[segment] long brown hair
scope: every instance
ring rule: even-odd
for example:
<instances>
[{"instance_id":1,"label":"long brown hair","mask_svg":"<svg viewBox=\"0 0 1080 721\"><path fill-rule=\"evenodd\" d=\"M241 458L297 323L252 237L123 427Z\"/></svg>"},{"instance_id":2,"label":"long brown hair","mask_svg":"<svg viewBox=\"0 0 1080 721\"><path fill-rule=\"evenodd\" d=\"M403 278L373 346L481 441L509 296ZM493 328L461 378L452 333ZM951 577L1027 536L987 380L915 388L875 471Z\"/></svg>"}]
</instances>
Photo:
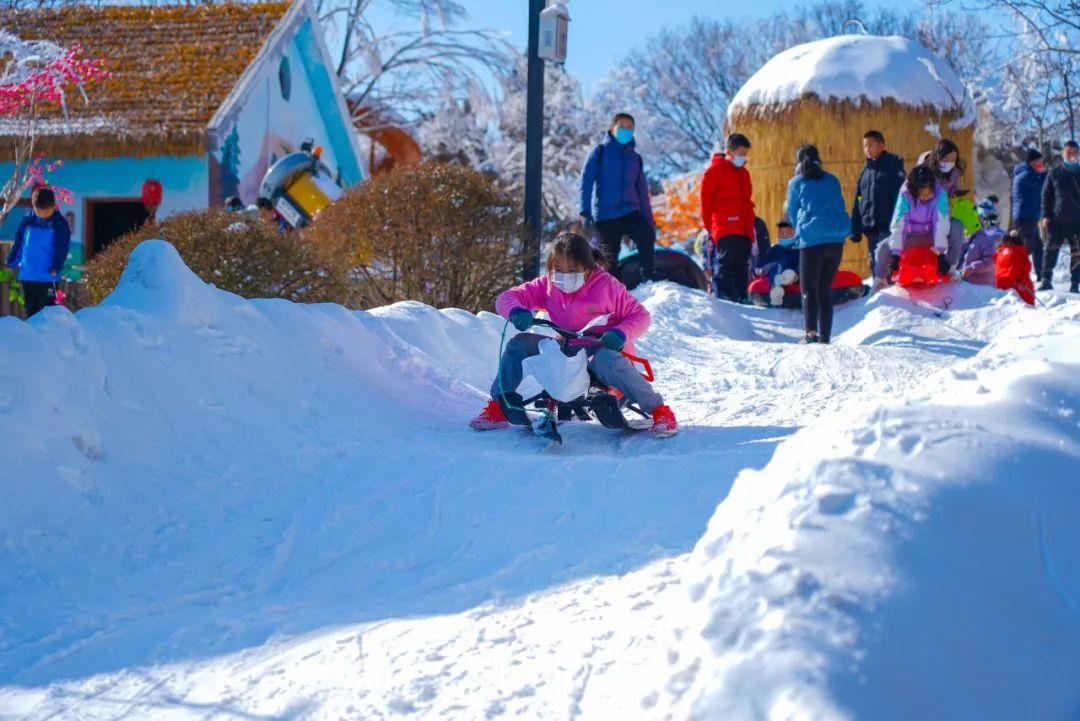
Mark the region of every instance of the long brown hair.
<instances>
[{"instance_id":1,"label":"long brown hair","mask_svg":"<svg viewBox=\"0 0 1080 721\"><path fill-rule=\"evenodd\" d=\"M546 269L548 274L553 273L555 262L559 257L571 262L575 265L590 271L597 267L603 266L605 262L604 255L598 250L592 247L588 240L582 235L571 232L563 232L556 239L551 248L546 261Z\"/></svg>"},{"instance_id":2,"label":"long brown hair","mask_svg":"<svg viewBox=\"0 0 1080 721\"><path fill-rule=\"evenodd\" d=\"M966 164L963 162L959 148L955 142L949 139L941 139L932 150L926 162L927 165L934 171L935 175L942 179L947 178L948 174L941 171L939 167L942 158L954 152L957 154L956 168L962 174L966 169Z\"/></svg>"}]
</instances>

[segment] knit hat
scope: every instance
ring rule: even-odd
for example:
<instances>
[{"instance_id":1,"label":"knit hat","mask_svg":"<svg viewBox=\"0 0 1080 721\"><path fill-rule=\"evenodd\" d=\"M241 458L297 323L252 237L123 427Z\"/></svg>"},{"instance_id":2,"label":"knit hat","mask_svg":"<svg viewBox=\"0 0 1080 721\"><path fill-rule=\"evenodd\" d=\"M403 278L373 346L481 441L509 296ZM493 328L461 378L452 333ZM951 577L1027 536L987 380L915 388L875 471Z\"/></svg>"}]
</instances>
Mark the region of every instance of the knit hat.
<instances>
[{"instance_id":1,"label":"knit hat","mask_svg":"<svg viewBox=\"0 0 1080 721\"><path fill-rule=\"evenodd\" d=\"M1037 160L1043 159L1044 156L1039 151L1034 148L1027 148L1025 156L1025 162L1030 163Z\"/></svg>"}]
</instances>

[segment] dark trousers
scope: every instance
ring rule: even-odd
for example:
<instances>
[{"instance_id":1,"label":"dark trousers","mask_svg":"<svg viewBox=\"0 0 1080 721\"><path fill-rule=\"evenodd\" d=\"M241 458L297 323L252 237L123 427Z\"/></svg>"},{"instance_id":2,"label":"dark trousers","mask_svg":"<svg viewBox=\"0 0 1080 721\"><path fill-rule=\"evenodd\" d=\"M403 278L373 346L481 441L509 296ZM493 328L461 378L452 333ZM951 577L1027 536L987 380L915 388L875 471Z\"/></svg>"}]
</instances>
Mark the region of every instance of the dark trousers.
<instances>
[{"instance_id":1,"label":"dark trousers","mask_svg":"<svg viewBox=\"0 0 1080 721\"><path fill-rule=\"evenodd\" d=\"M833 318L833 307L831 291L833 281L841 263L843 252L843 242L838 242L812 246L800 250L800 263L799 280L801 285L804 322L806 333L816 332L823 343L830 342Z\"/></svg>"},{"instance_id":2,"label":"dark trousers","mask_svg":"<svg viewBox=\"0 0 1080 721\"><path fill-rule=\"evenodd\" d=\"M1012 229L1018 231L1030 256L1038 279L1041 281L1043 276L1043 265L1044 249L1038 226L1038 220L1022 219L1013 220Z\"/></svg>"},{"instance_id":3,"label":"dark trousers","mask_svg":"<svg viewBox=\"0 0 1080 721\"><path fill-rule=\"evenodd\" d=\"M1051 282L1053 271L1058 262L1061 246L1067 243L1070 249L1070 281L1071 289L1075 292L1080 284L1080 222L1050 222L1047 243L1045 251L1042 279L1046 282Z\"/></svg>"},{"instance_id":4,"label":"dark trousers","mask_svg":"<svg viewBox=\"0 0 1080 721\"><path fill-rule=\"evenodd\" d=\"M742 302L748 299L747 291L749 281L748 270L752 242L747 236L729 235L715 240L716 258L713 275L713 290L717 297L738 302Z\"/></svg>"},{"instance_id":5,"label":"dark trousers","mask_svg":"<svg viewBox=\"0 0 1080 721\"><path fill-rule=\"evenodd\" d=\"M875 258L877 249L879 244L890 237L891 231L887 228L882 230L876 230L866 231L864 234L868 247L870 262L872 272L875 268Z\"/></svg>"},{"instance_id":6,"label":"dark trousers","mask_svg":"<svg viewBox=\"0 0 1080 721\"><path fill-rule=\"evenodd\" d=\"M595 222L600 239L600 245L608 264L607 271L615 275L623 236L629 236L636 246L640 258L643 275L642 282L651 281L654 268L654 257L656 234L654 228L641 212L634 212L617 218Z\"/></svg>"},{"instance_id":7,"label":"dark trousers","mask_svg":"<svg viewBox=\"0 0 1080 721\"><path fill-rule=\"evenodd\" d=\"M55 305L55 291L54 284L49 282L22 281L25 304L26 317L28 319L46 307Z\"/></svg>"}]
</instances>

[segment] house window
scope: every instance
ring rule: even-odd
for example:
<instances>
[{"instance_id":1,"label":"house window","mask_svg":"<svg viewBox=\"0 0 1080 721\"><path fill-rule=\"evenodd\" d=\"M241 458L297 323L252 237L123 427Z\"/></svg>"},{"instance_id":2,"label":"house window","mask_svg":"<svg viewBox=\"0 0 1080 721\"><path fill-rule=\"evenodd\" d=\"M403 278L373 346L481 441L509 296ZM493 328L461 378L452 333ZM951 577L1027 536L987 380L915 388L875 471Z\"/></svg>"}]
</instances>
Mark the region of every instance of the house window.
<instances>
[{"instance_id":1,"label":"house window","mask_svg":"<svg viewBox=\"0 0 1080 721\"><path fill-rule=\"evenodd\" d=\"M280 63L278 73L280 90L282 98L287 101L290 99L291 91L291 72L288 56L283 56Z\"/></svg>"}]
</instances>

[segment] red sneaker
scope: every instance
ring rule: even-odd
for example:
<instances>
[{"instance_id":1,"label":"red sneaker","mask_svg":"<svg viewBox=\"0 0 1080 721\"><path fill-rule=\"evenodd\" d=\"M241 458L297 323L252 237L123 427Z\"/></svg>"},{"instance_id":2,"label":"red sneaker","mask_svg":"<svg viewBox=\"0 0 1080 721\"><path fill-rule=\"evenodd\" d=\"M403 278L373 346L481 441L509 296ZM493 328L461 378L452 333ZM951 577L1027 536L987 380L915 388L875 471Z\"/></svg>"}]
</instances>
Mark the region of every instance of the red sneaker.
<instances>
[{"instance_id":1,"label":"red sneaker","mask_svg":"<svg viewBox=\"0 0 1080 721\"><path fill-rule=\"evenodd\" d=\"M651 428L651 433L657 437L667 437L675 435L678 431L678 425L675 417L671 409L666 405L660 405L652 412L653 424Z\"/></svg>"},{"instance_id":2,"label":"red sneaker","mask_svg":"<svg viewBox=\"0 0 1080 721\"><path fill-rule=\"evenodd\" d=\"M509 424L497 401L493 400L489 400L487 406L469 423L469 427L475 430L483 431L499 429L508 427Z\"/></svg>"}]
</instances>

